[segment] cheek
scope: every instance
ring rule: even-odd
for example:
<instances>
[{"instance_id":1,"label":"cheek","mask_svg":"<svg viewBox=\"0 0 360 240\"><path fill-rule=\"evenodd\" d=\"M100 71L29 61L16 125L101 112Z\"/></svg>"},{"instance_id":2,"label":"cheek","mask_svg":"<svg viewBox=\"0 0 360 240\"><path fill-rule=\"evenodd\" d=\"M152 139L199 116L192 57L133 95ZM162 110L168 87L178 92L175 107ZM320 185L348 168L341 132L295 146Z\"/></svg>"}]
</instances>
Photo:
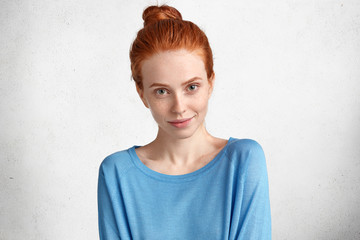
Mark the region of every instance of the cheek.
<instances>
[{"instance_id":1,"label":"cheek","mask_svg":"<svg viewBox=\"0 0 360 240\"><path fill-rule=\"evenodd\" d=\"M149 104L149 108L154 118L158 119L162 117L167 111L168 107L166 102L158 101L154 101Z\"/></svg>"},{"instance_id":2,"label":"cheek","mask_svg":"<svg viewBox=\"0 0 360 240\"><path fill-rule=\"evenodd\" d=\"M199 112L203 112L207 110L208 103L208 99L206 98L202 98L198 99L194 101L192 101L191 105L193 110L195 111L201 113Z\"/></svg>"}]
</instances>

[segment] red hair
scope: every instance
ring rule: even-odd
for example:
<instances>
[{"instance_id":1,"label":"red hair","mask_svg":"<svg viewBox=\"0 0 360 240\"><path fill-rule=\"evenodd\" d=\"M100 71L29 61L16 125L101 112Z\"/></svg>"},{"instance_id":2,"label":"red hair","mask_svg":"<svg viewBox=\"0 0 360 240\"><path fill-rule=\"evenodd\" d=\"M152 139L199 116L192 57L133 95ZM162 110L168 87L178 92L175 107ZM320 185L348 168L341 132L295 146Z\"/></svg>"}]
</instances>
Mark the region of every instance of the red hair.
<instances>
[{"instance_id":1,"label":"red hair","mask_svg":"<svg viewBox=\"0 0 360 240\"><path fill-rule=\"evenodd\" d=\"M200 55L203 59L208 79L212 78L214 74L213 67L213 60L212 51L205 33L196 25L189 21L184 21L179 11L172 7L165 5L160 6L151 6L145 9L143 13L144 27L137 34L137 36L132 45L130 51L130 56L132 77L138 86L142 89L142 76L141 72L142 62L157 53L163 51L185 49L191 52L195 52Z\"/></svg>"}]
</instances>

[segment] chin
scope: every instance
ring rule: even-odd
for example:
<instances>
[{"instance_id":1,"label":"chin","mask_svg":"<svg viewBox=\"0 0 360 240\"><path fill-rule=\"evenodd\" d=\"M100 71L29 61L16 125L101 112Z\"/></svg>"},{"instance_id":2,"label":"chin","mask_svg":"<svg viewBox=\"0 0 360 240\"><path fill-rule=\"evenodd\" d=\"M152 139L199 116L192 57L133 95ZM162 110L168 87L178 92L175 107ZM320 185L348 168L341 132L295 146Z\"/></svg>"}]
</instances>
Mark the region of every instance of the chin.
<instances>
[{"instance_id":1,"label":"chin","mask_svg":"<svg viewBox=\"0 0 360 240\"><path fill-rule=\"evenodd\" d=\"M192 127L191 127L184 129L176 129L172 128L166 129L167 130L162 129L166 134L167 135L172 138L179 139L186 139L191 137L195 134L200 130L200 126L197 126L195 129L193 125Z\"/></svg>"},{"instance_id":2,"label":"chin","mask_svg":"<svg viewBox=\"0 0 360 240\"><path fill-rule=\"evenodd\" d=\"M175 134L177 135L173 137L176 137L178 139L185 139L189 138L195 134L192 133L184 133L180 134Z\"/></svg>"}]
</instances>

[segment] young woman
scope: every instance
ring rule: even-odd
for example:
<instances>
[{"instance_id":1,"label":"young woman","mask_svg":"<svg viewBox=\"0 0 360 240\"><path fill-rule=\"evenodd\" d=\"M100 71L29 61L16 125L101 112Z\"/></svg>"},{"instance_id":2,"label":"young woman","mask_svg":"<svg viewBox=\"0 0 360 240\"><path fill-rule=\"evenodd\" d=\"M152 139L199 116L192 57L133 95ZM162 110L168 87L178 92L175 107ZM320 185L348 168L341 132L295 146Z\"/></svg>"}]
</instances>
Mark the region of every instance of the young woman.
<instances>
[{"instance_id":1,"label":"young woman","mask_svg":"<svg viewBox=\"0 0 360 240\"><path fill-rule=\"evenodd\" d=\"M128 149L114 153L105 158L100 167L98 185L99 230L101 239L154 239L158 240L167 239L217 239L222 240L231 239L271 239L271 223L267 171L264 154L260 145L255 140L231 138L225 139L216 138L207 131L204 124L208 103L214 84L214 77L212 53L206 35L192 22L182 20L181 14L174 8L164 5L148 7L143 14L144 28L139 31L130 51L131 68L137 91L145 107L149 109L158 125L158 132L155 140L144 146L134 146Z\"/></svg>"}]
</instances>

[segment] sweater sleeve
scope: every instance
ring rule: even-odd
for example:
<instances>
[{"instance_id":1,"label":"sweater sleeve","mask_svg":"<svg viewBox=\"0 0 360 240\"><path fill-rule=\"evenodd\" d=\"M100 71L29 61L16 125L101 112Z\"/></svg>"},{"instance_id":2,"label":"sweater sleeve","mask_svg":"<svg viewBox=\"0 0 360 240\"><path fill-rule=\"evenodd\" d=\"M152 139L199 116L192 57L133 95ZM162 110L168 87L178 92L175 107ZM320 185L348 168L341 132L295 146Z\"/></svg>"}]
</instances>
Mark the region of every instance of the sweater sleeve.
<instances>
[{"instance_id":1,"label":"sweater sleeve","mask_svg":"<svg viewBox=\"0 0 360 240\"><path fill-rule=\"evenodd\" d=\"M266 162L263 150L257 142L253 141L249 149L245 163L245 173L242 180L243 186L243 195L240 214L240 231L237 239L266 240L271 240L271 219L269 193L268 180Z\"/></svg>"},{"instance_id":2,"label":"sweater sleeve","mask_svg":"<svg viewBox=\"0 0 360 240\"><path fill-rule=\"evenodd\" d=\"M106 180L104 173L103 165L101 165L99 170L98 183L98 223L100 239L103 240L116 240L120 239L120 234L116 225L116 219L114 209L114 203L111 196L113 191L112 187Z\"/></svg>"}]
</instances>

